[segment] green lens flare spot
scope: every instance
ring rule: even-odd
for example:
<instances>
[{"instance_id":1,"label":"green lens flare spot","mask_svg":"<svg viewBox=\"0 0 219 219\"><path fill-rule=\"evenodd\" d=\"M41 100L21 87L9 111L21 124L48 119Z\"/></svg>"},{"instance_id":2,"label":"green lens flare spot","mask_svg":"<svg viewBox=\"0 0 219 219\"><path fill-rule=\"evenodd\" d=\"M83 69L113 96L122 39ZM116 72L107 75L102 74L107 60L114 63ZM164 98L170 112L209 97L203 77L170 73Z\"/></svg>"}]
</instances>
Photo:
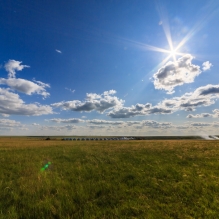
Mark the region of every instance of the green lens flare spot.
<instances>
[{"instance_id":1,"label":"green lens flare spot","mask_svg":"<svg viewBox=\"0 0 219 219\"><path fill-rule=\"evenodd\" d=\"M49 168L49 165L51 165L51 162L46 163L43 167L42 167L40 171L42 171L40 172L47 170L45 169Z\"/></svg>"}]
</instances>

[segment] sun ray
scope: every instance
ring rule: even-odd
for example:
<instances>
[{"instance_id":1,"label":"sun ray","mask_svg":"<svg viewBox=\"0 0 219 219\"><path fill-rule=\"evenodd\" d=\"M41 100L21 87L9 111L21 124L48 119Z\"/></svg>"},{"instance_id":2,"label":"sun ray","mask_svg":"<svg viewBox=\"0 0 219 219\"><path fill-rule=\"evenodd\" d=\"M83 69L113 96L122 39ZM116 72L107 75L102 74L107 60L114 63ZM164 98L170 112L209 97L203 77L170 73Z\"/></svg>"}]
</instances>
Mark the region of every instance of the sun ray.
<instances>
[{"instance_id":1,"label":"sun ray","mask_svg":"<svg viewBox=\"0 0 219 219\"><path fill-rule=\"evenodd\" d=\"M116 36L112 37L116 40L121 44L121 43L125 43L131 46L144 50L148 50L156 52L164 53L168 54L166 58L159 63L158 66L162 65L160 64L165 64L171 57L175 64L177 61L177 56L182 56L186 54L187 53L180 52L179 50L184 46L186 42L192 38L204 25L209 18L213 16L219 9L210 4L206 6L209 10L203 15L199 21L186 35L174 49L168 18L167 13L164 6L159 2L157 0L157 8L162 24L161 23L166 38L169 46L169 50L167 49L162 48L150 45L140 42Z\"/></svg>"},{"instance_id":2,"label":"sun ray","mask_svg":"<svg viewBox=\"0 0 219 219\"><path fill-rule=\"evenodd\" d=\"M162 22L162 24L161 24L164 31L164 33L166 37L168 43L171 51L173 51L173 46L171 33L169 23L167 14L165 10L165 7L162 6L160 2L159 5L157 1L157 9L160 16L160 18Z\"/></svg>"},{"instance_id":3,"label":"sun ray","mask_svg":"<svg viewBox=\"0 0 219 219\"><path fill-rule=\"evenodd\" d=\"M169 53L169 50L168 50L154 46L143 43L136 41L124 38L120 38L122 37L118 38L124 42L129 43L130 46L139 47L141 49L142 49L158 52L165 53Z\"/></svg>"}]
</instances>

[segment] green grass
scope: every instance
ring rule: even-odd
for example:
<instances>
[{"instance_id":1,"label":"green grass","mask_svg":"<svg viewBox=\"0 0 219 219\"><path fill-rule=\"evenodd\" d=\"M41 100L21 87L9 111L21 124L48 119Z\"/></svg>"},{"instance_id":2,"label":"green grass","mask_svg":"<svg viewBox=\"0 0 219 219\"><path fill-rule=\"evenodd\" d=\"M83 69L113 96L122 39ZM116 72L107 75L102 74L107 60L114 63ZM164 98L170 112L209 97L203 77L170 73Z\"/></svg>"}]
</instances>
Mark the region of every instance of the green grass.
<instances>
[{"instance_id":1,"label":"green grass","mask_svg":"<svg viewBox=\"0 0 219 219\"><path fill-rule=\"evenodd\" d=\"M88 141L79 142L47 141L16 138L0 138L0 218L10 219L45 218L125 218L218 218L219 212L219 141L112 141ZM39 170L50 160L51 164L44 172Z\"/></svg>"}]
</instances>

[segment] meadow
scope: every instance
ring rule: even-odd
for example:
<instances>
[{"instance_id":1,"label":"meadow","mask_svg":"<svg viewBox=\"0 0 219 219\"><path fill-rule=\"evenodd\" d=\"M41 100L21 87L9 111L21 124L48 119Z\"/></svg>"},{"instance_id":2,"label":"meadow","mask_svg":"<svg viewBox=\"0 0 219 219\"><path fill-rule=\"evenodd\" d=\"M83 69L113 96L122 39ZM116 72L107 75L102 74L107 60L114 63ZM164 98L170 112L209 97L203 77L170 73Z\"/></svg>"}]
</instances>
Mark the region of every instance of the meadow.
<instances>
[{"instance_id":1,"label":"meadow","mask_svg":"<svg viewBox=\"0 0 219 219\"><path fill-rule=\"evenodd\" d=\"M48 141L31 138L2 138L0 140L0 219L32 219L36 218L43 219L58 218L62 219L101 218L160 218L219 218L219 141L191 140L168 140L114 141L70 141L52 140Z\"/></svg>"}]
</instances>

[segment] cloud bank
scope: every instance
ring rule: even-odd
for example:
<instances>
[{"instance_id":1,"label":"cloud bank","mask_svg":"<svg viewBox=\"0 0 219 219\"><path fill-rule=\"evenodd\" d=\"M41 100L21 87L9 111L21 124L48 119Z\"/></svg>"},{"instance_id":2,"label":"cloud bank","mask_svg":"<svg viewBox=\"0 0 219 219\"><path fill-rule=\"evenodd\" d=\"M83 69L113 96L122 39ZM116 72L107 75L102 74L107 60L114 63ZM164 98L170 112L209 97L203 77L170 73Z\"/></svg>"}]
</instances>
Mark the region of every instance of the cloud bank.
<instances>
[{"instance_id":1,"label":"cloud bank","mask_svg":"<svg viewBox=\"0 0 219 219\"><path fill-rule=\"evenodd\" d=\"M219 118L219 109L215 109L214 111L213 109L213 114L208 113L204 113L193 115L195 114L189 114L186 118L192 119L207 118L205 117Z\"/></svg>"},{"instance_id":2,"label":"cloud bank","mask_svg":"<svg viewBox=\"0 0 219 219\"><path fill-rule=\"evenodd\" d=\"M174 111L178 110L193 111L197 108L196 107L204 106L208 106L214 104L215 102L214 100L219 97L219 85L214 85L211 84L197 88L194 92L188 93L185 94L180 97L175 97L171 99L166 99L159 104Z\"/></svg>"},{"instance_id":3,"label":"cloud bank","mask_svg":"<svg viewBox=\"0 0 219 219\"><path fill-rule=\"evenodd\" d=\"M136 116L142 116L152 114L169 114L173 112L171 109L166 108L162 106L151 106L153 105L149 103L143 104L139 104L133 105L130 107L123 107L117 108L109 112L107 115L108 116L112 118L130 118Z\"/></svg>"},{"instance_id":4,"label":"cloud bank","mask_svg":"<svg viewBox=\"0 0 219 219\"><path fill-rule=\"evenodd\" d=\"M0 119L0 127L3 128L14 128L24 126L19 122L14 120L6 119Z\"/></svg>"},{"instance_id":5,"label":"cloud bank","mask_svg":"<svg viewBox=\"0 0 219 219\"><path fill-rule=\"evenodd\" d=\"M79 123L84 122L84 120L76 118L63 119L59 118L53 118L55 119L45 120L49 122L52 121L50 122L61 123Z\"/></svg>"},{"instance_id":6,"label":"cloud bank","mask_svg":"<svg viewBox=\"0 0 219 219\"><path fill-rule=\"evenodd\" d=\"M197 88L194 92L188 93L185 94L179 97L175 97L170 99L166 99L157 104L158 105L153 106L149 103L145 104L139 104L133 105L130 107L124 107L124 106L111 110L107 115L112 118L128 118L136 116L141 116L153 114L170 114L175 112L179 110L192 111L193 111L198 107L203 106L207 106L211 105L215 103L215 99L219 98L219 85L212 85L211 84Z\"/></svg>"}]
</instances>

